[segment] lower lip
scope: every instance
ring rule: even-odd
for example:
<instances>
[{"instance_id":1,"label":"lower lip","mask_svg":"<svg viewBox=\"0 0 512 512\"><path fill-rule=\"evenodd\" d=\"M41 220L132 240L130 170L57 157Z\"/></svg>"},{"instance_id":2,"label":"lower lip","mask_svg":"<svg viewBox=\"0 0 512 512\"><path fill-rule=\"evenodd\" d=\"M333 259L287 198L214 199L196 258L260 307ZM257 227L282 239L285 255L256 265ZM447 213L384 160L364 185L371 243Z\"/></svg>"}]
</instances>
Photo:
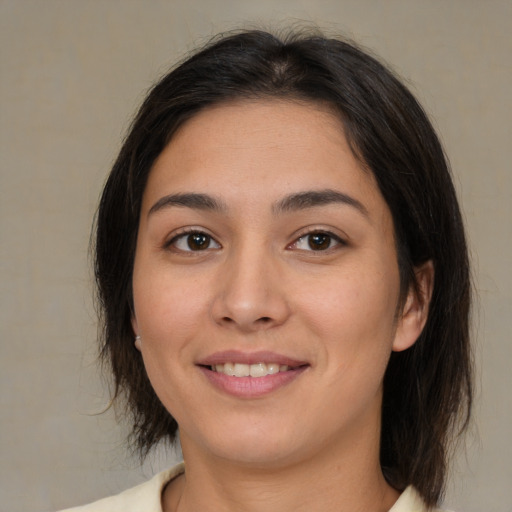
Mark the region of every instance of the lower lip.
<instances>
[{"instance_id":1,"label":"lower lip","mask_svg":"<svg viewBox=\"0 0 512 512\"><path fill-rule=\"evenodd\" d=\"M287 385L300 376L308 366L303 366L283 372L260 377L234 377L218 372L213 371L205 367L200 366L201 371L216 388L228 394L241 398L255 398L269 394Z\"/></svg>"}]
</instances>

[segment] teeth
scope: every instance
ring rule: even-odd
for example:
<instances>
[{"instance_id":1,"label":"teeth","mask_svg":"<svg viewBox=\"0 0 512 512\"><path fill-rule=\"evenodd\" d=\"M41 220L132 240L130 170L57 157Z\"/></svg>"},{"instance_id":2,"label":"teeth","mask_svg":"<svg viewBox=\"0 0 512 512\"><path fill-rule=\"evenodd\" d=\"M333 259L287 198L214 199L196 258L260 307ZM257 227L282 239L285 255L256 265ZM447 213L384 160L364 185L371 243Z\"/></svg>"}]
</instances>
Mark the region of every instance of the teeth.
<instances>
[{"instance_id":1,"label":"teeth","mask_svg":"<svg viewBox=\"0 0 512 512\"><path fill-rule=\"evenodd\" d=\"M268 374L274 374L279 372L280 371L280 367L278 364L274 363L271 363L267 364L267 370ZM285 371L289 368L287 366L285 370L284 368L283 371ZM286 365L283 365L283 369L285 366Z\"/></svg>"},{"instance_id":2,"label":"teeth","mask_svg":"<svg viewBox=\"0 0 512 512\"><path fill-rule=\"evenodd\" d=\"M251 365L249 370L250 372L250 376L253 377L260 377L264 376L268 374L267 367L268 366L264 363L260 363L252 365Z\"/></svg>"},{"instance_id":3,"label":"teeth","mask_svg":"<svg viewBox=\"0 0 512 512\"><path fill-rule=\"evenodd\" d=\"M232 363L218 364L211 367L211 370L231 376L240 377L246 377L250 376L255 378L275 374L279 372L284 372L289 370L289 366L285 365L280 365L277 363L266 363L260 362L252 365L237 363Z\"/></svg>"},{"instance_id":4,"label":"teeth","mask_svg":"<svg viewBox=\"0 0 512 512\"><path fill-rule=\"evenodd\" d=\"M235 363L234 366L234 376L237 377L246 377L250 375L250 369L249 365Z\"/></svg>"}]
</instances>

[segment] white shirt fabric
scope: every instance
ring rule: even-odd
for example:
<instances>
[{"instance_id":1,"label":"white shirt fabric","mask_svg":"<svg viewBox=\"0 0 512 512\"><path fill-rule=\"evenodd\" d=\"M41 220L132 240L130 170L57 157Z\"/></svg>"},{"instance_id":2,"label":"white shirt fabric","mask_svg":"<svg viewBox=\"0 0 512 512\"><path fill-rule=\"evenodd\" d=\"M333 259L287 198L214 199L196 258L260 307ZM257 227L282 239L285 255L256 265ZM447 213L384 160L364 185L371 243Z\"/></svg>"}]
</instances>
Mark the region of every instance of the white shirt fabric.
<instances>
[{"instance_id":1,"label":"white shirt fabric","mask_svg":"<svg viewBox=\"0 0 512 512\"><path fill-rule=\"evenodd\" d=\"M184 472L185 468L183 462L170 469L157 474L153 478L146 482L123 492L117 495L105 498L90 504L60 511L61 512L162 512L161 496L164 488L169 481ZM404 491L389 512L427 512L427 509L423 501L415 489L411 485ZM435 509L430 512L444 512L440 509Z\"/></svg>"}]
</instances>

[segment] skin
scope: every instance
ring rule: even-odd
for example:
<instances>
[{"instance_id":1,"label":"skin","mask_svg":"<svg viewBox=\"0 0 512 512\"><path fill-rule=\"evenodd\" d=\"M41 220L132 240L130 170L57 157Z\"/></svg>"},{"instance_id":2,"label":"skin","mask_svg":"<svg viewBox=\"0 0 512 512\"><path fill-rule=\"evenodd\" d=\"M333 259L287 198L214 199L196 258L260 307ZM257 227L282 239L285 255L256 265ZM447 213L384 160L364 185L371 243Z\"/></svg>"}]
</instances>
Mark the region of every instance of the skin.
<instances>
[{"instance_id":1,"label":"skin","mask_svg":"<svg viewBox=\"0 0 512 512\"><path fill-rule=\"evenodd\" d=\"M418 270L419 294L411 289L402 309L397 312L400 286L392 217L371 173L363 169L350 150L340 121L320 105L274 100L256 100L221 105L199 113L178 131L153 165L144 194L133 275L134 310L133 329L142 338L138 345L154 390L178 423L187 473L167 485L163 497L164 510L171 511L387 511L399 496L384 480L378 461L383 376L391 352L407 349L417 340L426 319L433 272L430 264ZM224 349L244 352L271 351L308 363L306 369L291 382L261 397L230 396L213 385L196 363ZM337 200L311 206L294 204L283 209L283 201L296 193L328 191L346 195L350 203ZM222 208L176 204L162 199L170 195L194 193L210 195ZM190 229L208 235L204 250L190 250ZM328 245L322 250L315 243L314 232Z\"/></svg>"}]
</instances>

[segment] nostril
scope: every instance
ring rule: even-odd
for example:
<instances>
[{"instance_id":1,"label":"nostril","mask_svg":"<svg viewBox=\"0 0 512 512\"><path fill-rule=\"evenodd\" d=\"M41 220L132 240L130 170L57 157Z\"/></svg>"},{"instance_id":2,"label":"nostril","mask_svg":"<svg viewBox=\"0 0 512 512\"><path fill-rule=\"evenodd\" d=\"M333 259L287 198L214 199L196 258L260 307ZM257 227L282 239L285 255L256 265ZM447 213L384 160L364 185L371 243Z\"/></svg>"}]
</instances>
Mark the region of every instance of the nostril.
<instances>
[{"instance_id":1,"label":"nostril","mask_svg":"<svg viewBox=\"0 0 512 512\"><path fill-rule=\"evenodd\" d=\"M262 323L267 323L271 321L271 318L269 317L262 317L258 320Z\"/></svg>"}]
</instances>

